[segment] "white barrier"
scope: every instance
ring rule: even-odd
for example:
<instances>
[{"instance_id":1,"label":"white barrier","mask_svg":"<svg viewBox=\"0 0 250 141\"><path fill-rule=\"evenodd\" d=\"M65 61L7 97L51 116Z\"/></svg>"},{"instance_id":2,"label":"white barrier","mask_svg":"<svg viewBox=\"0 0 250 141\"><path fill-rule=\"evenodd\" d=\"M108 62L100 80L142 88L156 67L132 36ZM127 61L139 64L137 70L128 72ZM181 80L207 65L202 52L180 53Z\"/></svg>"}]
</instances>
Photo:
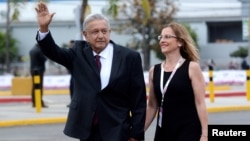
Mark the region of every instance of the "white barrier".
<instances>
[{"instance_id":1,"label":"white barrier","mask_svg":"<svg viewBox=\"0 0 250 141\"><path fill-rule=\"evenodd\" d=\"M67 88L69 87L70 75L59 75L57 76L44 76L43 84L44 88L49 89L63 88ZM5 75L3 76L4 75L0 76L0 88L2 89L6 89L11 88L12 82L12 80L13 76L9 75Z\"/></svg>"},{"instance_id":2,"label":"white barrier","mask_svg":"<svg viewBox=\"0 0 250 141\"><path fill-rule=\"evenodd\" d=\"M52 89L59 88L69 88L70 76L71 75L61 75L57 76L44 76L44 88Z\"/></svg>"},{"instance_id":3,"label":"white barrier","mask_svg":"<svg viewBox=\"0 0 250 141\"><path fill-rule=\"evenodd\" d=\"M221 70L219 71L213 71L213 81L215 85L244 85L244 84L246 81L246 71L240 70ZM204 78L205 78L205 82L208 83L209 81L209 72L203 72Z\"/></svg>"},{"instance_id":4,"label":"white barrier","mask_svg":"<svg viewBox=\"0 0 250 141\"><path fill-rule=\"evenodd\" d=\"M4 75L0 76L0 88L10 88L12 84L12 80L13 76L11 75Z\"/></svg>"},{"instance_id":5,"label":"white barrier","mask_svg":"<svg viewBox=\"0 0 250 141\"><path fill-rule=\"evenodd\" d=\"M213 81L215 85L244 85L244 84L246 80L246 72L243 70L220 70L218 71L213 71ZM48 89L63 88L67 88L69 87L70 75L58 75L54 76L44 76L44 88ZM1 75L0 78L0 88L11 88L13 76L9 75ZM207 71L203 72L203 73L206 84L210 83L209 82L209 72ZM145 72L144 75L145 79L145 83L148 84L148 72Z\"/></svg>"}]
</instances>

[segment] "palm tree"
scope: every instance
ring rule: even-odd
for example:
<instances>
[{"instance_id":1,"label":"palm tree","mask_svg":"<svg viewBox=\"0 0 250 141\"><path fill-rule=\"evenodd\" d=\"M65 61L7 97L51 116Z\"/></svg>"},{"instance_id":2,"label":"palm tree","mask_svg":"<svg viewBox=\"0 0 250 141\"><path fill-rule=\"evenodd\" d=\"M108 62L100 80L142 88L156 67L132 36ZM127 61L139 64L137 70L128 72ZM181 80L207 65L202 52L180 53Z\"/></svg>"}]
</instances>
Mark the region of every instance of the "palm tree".
<instances>
[{"instance_id":1,"label":"palm tree","mask_svg":"<svg viewBox=\"0 0 250 141\"><path fill-rule=\"evenodd\" d=\"M82 32L82 25L86 16L86 14L88 11L87 12L88 4L88 0L82 0L81 8L80 17L80 26L81 24L80 29L81 31L79 32Z\"/></svg>"},{"instance_id":2,"label":"palm tree","mask_svg":"<svg viewBox=\"0 0 250 141\"><path fill-rule=\"evenodd\" d=\"M6 18L7 18L6 21L6 45L5 56L6 72L10 73L8 72L10 72L10 67L9 52L9 48L10 32L10 0L7 0L7 11L6 15L7 13Z\"/></svg>"},{"instance_id":3,"label":"palm tree","mask_svg":"<svg viewBox=\"0 0 250 141\"><path fill-rule=\"evenodd\" d=\"M7 4L6 19L6 38L5 43L6 41L5 54L5 63L6 65L5 70L8 74L11 70L10 65L10 39L11 27L11 23L14 21L18 21L20 14L20 10L18 9L22 8L27 0L7 0ZM46 2L49 0L44 0L42 1ZM40 0L36 0L38 1Z\"/></svg>"},{"instance_id":4,"label":"palm tree","mask_svg":"<svg viewBox=\"0 0 250 141\"><path fill-rule=\"evenodd\" d=\"M5 56L6 72L10 73L8 72L12 71L10 69L10 43L11 21L15 21L18 20L19 16L20 16L20 12L18 8L20 7L20 5L24 4L25 0L7 0L7 4L6 21L6 41L4 42L6 42L5 46L6 44ZM13 10L12 15L10 15L11 11L12 10Z\"/></svg>"}]
</instances>

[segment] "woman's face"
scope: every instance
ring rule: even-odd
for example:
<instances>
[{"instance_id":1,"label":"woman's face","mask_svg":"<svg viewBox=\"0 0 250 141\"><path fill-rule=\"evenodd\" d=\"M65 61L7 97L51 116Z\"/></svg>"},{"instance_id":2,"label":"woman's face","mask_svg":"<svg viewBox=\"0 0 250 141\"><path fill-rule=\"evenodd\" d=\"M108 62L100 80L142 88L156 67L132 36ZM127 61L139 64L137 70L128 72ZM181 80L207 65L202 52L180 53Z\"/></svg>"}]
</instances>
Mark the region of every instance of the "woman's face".
<instances>
[{"instance_id":1,"label":"woman's face","mask_svg":"<svg viewBox=\"0 0 250 141\"><path fill-rule=\"evenodd\" d=\"M178 42L178 37L174 34L173 30L169 27L165 27L167 28L162 29L161 35L158 37L160 41L159 42L160 48L161 46L161 50L165 55L165 53L169 53L177 51L179 52L181 45L179 41Z\"/></svg>"}]
</instances>

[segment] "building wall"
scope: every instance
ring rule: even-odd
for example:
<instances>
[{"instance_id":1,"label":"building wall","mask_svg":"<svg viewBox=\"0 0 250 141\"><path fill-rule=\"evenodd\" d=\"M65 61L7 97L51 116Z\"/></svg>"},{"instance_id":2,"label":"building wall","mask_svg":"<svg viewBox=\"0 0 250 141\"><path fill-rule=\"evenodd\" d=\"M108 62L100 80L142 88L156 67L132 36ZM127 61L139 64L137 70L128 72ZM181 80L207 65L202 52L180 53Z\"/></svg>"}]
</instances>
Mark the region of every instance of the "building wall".
<instances>
[{"instance_id":1,"label":"building wall","mask_svg":"<svg viewBox=\"0 0 250 141\"><path fill-rule=\"evenodd\" d=\"M180 10L176 15L175 21L189 23L193 30L195 30L198 36L198 44L200 48L201 63L205 62L209 59L213 59L221 68L225 68L233 58L230 58L229 54L233 51L237 49L239 45L246 46L248 45L247 41L245 42L233 43L220 43L220 44L208 42L208 34L206 22L211 21L237 21L241 20L241 6L239 0L215 0L215 3L212 3L211 0L202 0L198 1L192 0L180 0L178 8L180 8ZM50 29L54 38L58 45L65 43L72 39L79 39L80 33L76 24L75 20L74 13L79 2L70 1L67 3L54 3L50 5L50 9L54 12L58 12L52 22ZM28 52L31 47L36 43L35 38L36 33L38 28L36 23L35 18L29 18L34 16L34 7L33 3L28 3L28 17L27 16L20 20L20 22L12 25L12 33L13 37L19 40L18 46L20 55L28 57ZM128 40L134 38L129 35L121 35L112 31L111 35L111 39L118 43L122 45L126 45ZM102 8L106 3L103 1L92 1L91 5L97 7L95 12L101 12ZM151 52L151 65L161 62L155 56L154 52ZM71 9L65 16L60 10L66 8L57 8L60 7L66 6L69 5ZM4 19L0 19L0 29L5 31ZM0 11L5 7L7 6L2 6ZM52 7L57 5L57 7Z\"/></svg>"},{"instance_id":2,"label":"building wall","mask_svg":"<svg viewBox=\"0 0 250 141\"><path fill-rule=\"evenodd\" d=\"M25 61L22 63L17 65L22 67L23 68L29 68L29 50L35 45L36 41L36 35L38 30L37 23L33 22L28 22L30 23L17 23L12 25L12 37L18 40L17 46L18 50L20 56L23 56ZM75 21L69 21L67 22L52 22L51 27L50 25L50 30L54 39L57 44L57 45L61 46L64 44L68 44L68 43L71 39L75 40L79 40L79 36L82 36L75 24ZM111 39L117 43L118 44L126 46L128 40L132 38L132 36L119 34L113 31L111 33ZM53 64L55 68L56 67L63 70L64 73L66 71L65 70L57 64ZM4 31L5 30L5 26L4 25L0 25L0 30ZM47 63L47 68L53 68L50 63ZM28 70L26 69L24 73L26 74ZM13 64L11 65L15 65L17 64Z\"/></svg>"},{"instance_id":3,"label":"building wall","mask_svg":"<svg viewBox=\"0 0 250 141\"><path fill-rule=\"evenodd\" d=\"M243 46L246 47L248 46L248 42L246 41L241 42L223 43L209 43L208 38L208 29L206 23L207 22L191 22L189 23L193 30L195 30L198 36L198 44L200 48L200 52L201 62L203 64L207 62L208 60L213 59L216 63L218 67L218 69L223 69L227 68L229 63L233 60L240 64L242 60L239 58L234 58L230 57L230 53L238 49L239 46ZM229 36L236 36L233 34L229 34ZM247 62L250 62L249 58L248 60L247 58Z\"/></svg>"}]
</instances>

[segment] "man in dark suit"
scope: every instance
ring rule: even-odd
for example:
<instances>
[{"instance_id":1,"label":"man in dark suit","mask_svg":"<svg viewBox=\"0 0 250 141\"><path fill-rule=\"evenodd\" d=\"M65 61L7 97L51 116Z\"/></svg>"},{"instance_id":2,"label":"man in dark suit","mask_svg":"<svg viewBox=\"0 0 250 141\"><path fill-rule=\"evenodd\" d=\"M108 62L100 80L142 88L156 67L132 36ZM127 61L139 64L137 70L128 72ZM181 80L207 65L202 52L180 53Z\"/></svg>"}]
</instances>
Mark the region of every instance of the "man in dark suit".
<instances>
[{"instance_id":1,"label":"man in dark suit","mask_svg":"<svg viewBox=\"0 0 250 141\"><path fill-rule=\"evenodd\" d=\"M109 20L101 14L96 14L90 15L84 20L83 29L83 34L86 40L87 41L76 41L73 48L69 49L60 48L55 43L49 30L49 26L55 13L49 13L46 3L40 2L36 9L38 19L39 29L36 38L42 50L47 57L64 66L69 69L74 79L74 89L64 133L69 136L80 139L80 141L135 141L144 140L144 128L146 109L146 91L140 54L137 52L116 44L110 38L110 32L111 32ZM95 57L96 54L100 57Z\"/></svg>"},{"instance_id":2,"label":"man in dark suit","mask_svg":"<svg viewBox=\"0 0 250 141\"><path fill-rule=\"evenodd\" d=\"M34 107L36 106L35 101L35 89L40 89L41 91L41 101L42 107L46 108L47 106L44 102L42 98L43 94L43 78L45 70L45 63L47 59L42 52L38 44L34 44L36 45L32 47L29 53L30 57L30 71L32 78L32 107ZM41 81L40 82L37 88L36 87L37 83L36 85L34 81L34 76L37 76L35 75L39 76Z\"/></svg>"}]
</instances>

